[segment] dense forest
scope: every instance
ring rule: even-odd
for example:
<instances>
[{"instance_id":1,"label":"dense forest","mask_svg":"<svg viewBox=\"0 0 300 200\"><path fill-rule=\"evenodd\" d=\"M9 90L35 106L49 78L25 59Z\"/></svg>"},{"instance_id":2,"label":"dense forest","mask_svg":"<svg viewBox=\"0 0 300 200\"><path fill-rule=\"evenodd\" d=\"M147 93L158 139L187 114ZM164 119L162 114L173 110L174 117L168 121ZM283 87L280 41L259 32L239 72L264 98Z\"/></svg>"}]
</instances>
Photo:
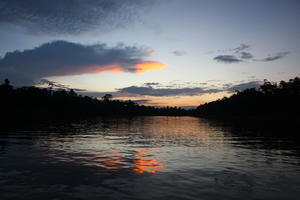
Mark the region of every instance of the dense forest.
<instances>
[{"instance_id":1,"label":"dense forest","mask_svg":"<svg viewBox=\"0 0 300 200\"><path fill-rule=\"evenodd\" d=\"M179 107L157 107L140 105L130 100L127 101L113 100L110 94L105 95L100 99L79 95L72 89L65 89L41 88L33 86L21 87L14 88L7 79L0 86L0 100L1 118L2 122L30 121L38 121L43 120L50 121L74 119L98 116L117 115L124 115L128 116L141 115L153 115L180 116L184 115L209 116L277 116L295 116L299 117L300 107L300 78L297 77L288 81L281 81L277 83L266 80L259 88L252 88L241 91L237 91L229 97L225 97L221 99L198 106L196 110L186 110Z\"/></svg>"},{"instance_id":2,"label":"dense forest","mask_svg":"<svg viewBox=\"0 0 300 200\"><path fill-rule=\"evenodd\" d=\"M72 89L68 90L64 89L42 88L32 86L15 88L10 83L7 79L0 86L0 105L2 121L41 120L57 120L88 117L92 116L115 115L188 115L188 111L178 107L156 107L139 105L132 101L125 101L113 100L110 94L105 95L100 99L79 95Z\"/></svg>"},{"instance_id":3,"label":"dense forest","mask_svg":"<svg viewBox=\"0 0 300 200\"><path fill-rule=\"evenodd\" d=\"M300 78L297 77L288 81L281 81L278 83L265 80L263 84L258 88L254 88L246 89L242 91L236 91L233 95L229 97L225 97L221 99L198 106L195 111L196 115L205 116L221 116L230 115L239 116L243 115L262 116L267 115L280 116L293 116L299 117L300 107Z\"/></svg>"}]
</instances>

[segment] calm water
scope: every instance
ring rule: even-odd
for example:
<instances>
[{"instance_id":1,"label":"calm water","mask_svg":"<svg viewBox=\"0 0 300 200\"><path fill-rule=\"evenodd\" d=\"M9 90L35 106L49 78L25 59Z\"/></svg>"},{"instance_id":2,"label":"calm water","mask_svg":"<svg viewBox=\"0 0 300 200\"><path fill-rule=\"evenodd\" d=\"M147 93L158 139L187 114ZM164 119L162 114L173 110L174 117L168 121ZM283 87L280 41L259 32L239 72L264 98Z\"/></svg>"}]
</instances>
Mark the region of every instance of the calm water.
<instances>
[{"instance_id":1,"label":"calm water","mask_svg":"<svg viewBox=\"0 0 300 200\"><path fill-rule=\"evenodd\" d=\"M300 149L293 140L266 139L260 136L247 137L253 133L235 131L230 127L225 127L203 119L190 117L134 117L136 118L102 119L91 122L85 122L63 125L58 125L36 130L26 130L3 133L0 137L0 199L40 199L131 199L246 199L300 199Z\"/></svg>"}]
</instances>

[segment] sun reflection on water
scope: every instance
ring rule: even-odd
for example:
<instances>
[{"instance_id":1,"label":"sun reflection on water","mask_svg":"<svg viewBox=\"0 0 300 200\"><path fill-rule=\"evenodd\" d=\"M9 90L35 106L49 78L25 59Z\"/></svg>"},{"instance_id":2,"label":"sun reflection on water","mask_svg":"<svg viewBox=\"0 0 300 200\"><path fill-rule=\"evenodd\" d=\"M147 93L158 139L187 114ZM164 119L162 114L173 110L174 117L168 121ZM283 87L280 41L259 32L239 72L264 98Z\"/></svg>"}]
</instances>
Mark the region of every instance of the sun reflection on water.
<instances>
[{"instance_id":1,"label":"sun reflection on water","mask_svg":"<svg viewBox=\"0 0 300 200\"><path fill-rule=\"evenodd\" d=\"M55 138L53 135L40 141L39 146L48 151L54 162L59 161L70 162L107 171L115 172L120 171L130 171L136 174L166 172L182 165L180 162L175 166L169 164L174 155L172 148L178 148L184 145L186 148L193 147L205 148L205 150L214 152L215 157L223 155L212 150L226 148L226 139L223 132L212 127L207 123L198 118L186 117L140 117L138 118L123 118L110 120L108 119L100 121L95 125L91 124L84 130L85 126L69 134L57 134Z\"/></svg>"},{"instance_id":2,"label":"sun reflection on water","mask_svg":"<svg viewBox=\"0 0 300 200\"><path fill-rule=\"evenodd\" d=\"M133 161L134 163L133 171L136 173L155 173L160 172L164 167L165 169L165 165L162 159L163 158L157 157L159 156L154 156L155 151L151 151L146 149L140 149L136 151L136 155L138 157Z\"/></svg>"}]
</instances>

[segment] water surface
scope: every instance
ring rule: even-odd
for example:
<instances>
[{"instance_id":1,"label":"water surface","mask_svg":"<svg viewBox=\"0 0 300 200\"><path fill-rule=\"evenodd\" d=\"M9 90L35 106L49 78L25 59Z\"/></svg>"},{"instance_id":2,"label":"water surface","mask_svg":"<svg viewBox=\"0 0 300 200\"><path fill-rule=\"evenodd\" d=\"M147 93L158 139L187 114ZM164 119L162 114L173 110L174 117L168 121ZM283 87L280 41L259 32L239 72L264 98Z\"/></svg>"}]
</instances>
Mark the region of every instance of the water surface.
<instances>
[{"instance_id":1,"label":"water surface","mask_svg":"<svg viewBox=\"0 0 300 200\"><path fill-rule=\"evenodd\" d=\"M90 121L85 121L40 127L27 128L11 131L2 131L0 138L0 189L1 199L101 199L180 199L300 199L300 148L295 141L289 139L267 138L255 133L244 130L235 131L232 127L224 126L204 119L192 117L134 117L132 118L107 118Z\"/></svg>"}]
</instances>

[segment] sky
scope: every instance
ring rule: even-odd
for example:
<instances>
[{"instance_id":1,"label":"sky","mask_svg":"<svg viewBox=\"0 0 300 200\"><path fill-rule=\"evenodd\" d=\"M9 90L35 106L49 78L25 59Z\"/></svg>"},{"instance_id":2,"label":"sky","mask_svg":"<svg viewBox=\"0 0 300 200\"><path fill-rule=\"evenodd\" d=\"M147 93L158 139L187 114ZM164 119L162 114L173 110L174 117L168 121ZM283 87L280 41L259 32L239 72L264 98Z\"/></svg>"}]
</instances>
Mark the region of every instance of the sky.
<instances>
[{"instance_id":1,"label":"sky","mask_svg":"<svg viewBox=\"0 0 300 200\"><path fill-rule=\"evenodd\" d=\"M259 86L264 79L274 81L287 80L300 75L300 0L184 0L51 0L0 0L0 79L8 78L12 84L18 86L29 85L44 86L50 84L65 88L73 88L80 94L97 97L110 93L117 99L125 100L130 99L144 105L161 106L177 106L192 107L230 95L234 91Z\"/></svg>"}]
</instances>

